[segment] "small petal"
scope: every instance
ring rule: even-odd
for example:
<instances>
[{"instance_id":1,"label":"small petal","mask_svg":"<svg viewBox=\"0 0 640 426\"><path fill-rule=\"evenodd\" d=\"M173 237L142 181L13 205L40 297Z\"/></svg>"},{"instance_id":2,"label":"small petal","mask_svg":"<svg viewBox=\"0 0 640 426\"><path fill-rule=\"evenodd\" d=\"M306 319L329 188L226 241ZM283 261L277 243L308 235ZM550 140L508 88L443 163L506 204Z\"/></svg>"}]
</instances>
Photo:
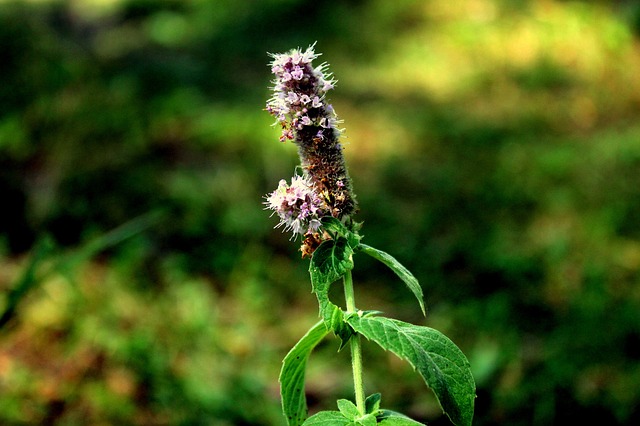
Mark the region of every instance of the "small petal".
<instances>
[{"instance_id":1,"label":"small petal","mask_svg":"<svg viewBox=\"0 0 640 426\"><path fill-rule=\"evenodd\" d=\"M304 73L302 69L300 67L296 66L294 70L291 73L291 77L296 80L301 80L304 75Z\"/></svg>"}]
</instances>

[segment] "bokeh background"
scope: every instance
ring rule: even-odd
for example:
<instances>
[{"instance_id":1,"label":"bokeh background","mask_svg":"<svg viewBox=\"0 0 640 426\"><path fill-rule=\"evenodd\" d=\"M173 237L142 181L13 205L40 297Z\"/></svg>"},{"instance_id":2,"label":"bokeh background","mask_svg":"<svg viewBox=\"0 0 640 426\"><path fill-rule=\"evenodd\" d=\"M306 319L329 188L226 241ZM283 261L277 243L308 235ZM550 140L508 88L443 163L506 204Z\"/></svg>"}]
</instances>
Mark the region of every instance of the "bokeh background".
<instances>
[{"instance_id":1,"label":"bokeh background","mask_svg":"<svg viewBox=\"0 0 640 426\"><path fill-rule=\"evenodd\" d=\"M262 206L263 196L292 174L298 162L295 145L278 143L278 132L264 108L270 82L267 53L315 43L339 81L331 99L346 129L345 152L361 209L365 242L393 254L421 280L429 311L423 319L411 293L386 269L359 254L354 275L358 307L438 329L452 338L469 357L478 386L475 425L640 424L640 6L637 1L419 0L255 0L141 0L0 1L0 424L7 425L282 425L277 378L282 357L317 319L317 306L297 244L279 230ZM383 405L435 425L450 425L421 379L404 362L367 344L365 348L366 392L383 392ZM329 338L311 355L307 392L312 411L335 408L335 398L352 398L349 351L337 353L338 341Z\"/></svg>"}]
</instances>

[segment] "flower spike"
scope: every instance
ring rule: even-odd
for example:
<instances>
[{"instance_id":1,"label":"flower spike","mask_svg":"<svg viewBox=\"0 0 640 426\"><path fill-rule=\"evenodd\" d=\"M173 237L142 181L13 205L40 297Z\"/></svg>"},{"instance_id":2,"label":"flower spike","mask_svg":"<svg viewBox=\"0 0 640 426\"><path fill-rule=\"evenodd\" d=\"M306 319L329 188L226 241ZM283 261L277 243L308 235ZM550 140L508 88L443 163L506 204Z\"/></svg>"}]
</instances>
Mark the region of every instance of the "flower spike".
<instances>
[{"instance_id":1,"label":"flower spike","mask_svg":"<svg viewBox=\"0 0 640 426\"><path fill-rule=\"evenodd\" d=\"M324 63L314 68L311 62L321 54L315 53L313 44L304 51L298 48L282 54L272 54L271 70L275 76L273 83L273 96L267 101L266 110L273 115L282 129L280 141L284 142L290 140L297 144L305 180L309 182L309 186L322 201L326 207L326 212L335 218L348 220L356 211L357 206L342 152L343 148L339 141L341 130L337 127L340 122L331 104L327 102L326 93L335 87L336 82L327 71L328 65ZM294 230L293 225L288 225L289 229Z\"/></svg>"}]
</instances>

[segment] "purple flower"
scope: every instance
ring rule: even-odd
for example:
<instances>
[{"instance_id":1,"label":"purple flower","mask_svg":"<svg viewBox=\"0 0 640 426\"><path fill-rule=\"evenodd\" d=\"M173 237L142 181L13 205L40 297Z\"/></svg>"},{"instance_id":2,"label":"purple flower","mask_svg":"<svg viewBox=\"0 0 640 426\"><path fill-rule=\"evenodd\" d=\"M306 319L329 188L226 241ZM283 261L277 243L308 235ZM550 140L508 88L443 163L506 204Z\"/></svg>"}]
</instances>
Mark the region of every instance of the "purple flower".
<instances>
[{"instance_id":1,"label":"purple flower","mask_svg":"<svg viewBox=\"0 0 640 426\"><path fill-rule=\"evenodd\" d=\"M297 175L292 178L290 186L283 178L279 183L278 188L273 192L266 196L265 204L267 209L272 210L279 216L280 221L276 227L284 226L284 230L292 231L294 236L317 232L321 224L319 219L328 213L328 208L324 201L315 191L309 178Z\"/></svg>"},{"instance_id":2,"label":"purple flower","mask_svg":"<svg viewBox=\"0 0 640 426\"><path fill-rule=\"evenodd\" d=\"M323 104L322 100L326 92L334 87L335 82L326 71L327 65L323 64L315 68L311 64L312 60L320 56L314 52L312 45L305 52L296 49L284 54L274 54L270 68L276 77L273 88L274 94L267 102L267 111L276 117L276 123L282 124L282 131L284 136L292 126L287 125L287 116L293 116L309 103L313 108L320 109ZM323 110L317 112L318 118L325 118L327 123L336 121L335 112L328 106Z\"/></svg>"},{"instance_id":3,"label":"purple flower","mask_svg":"<svg viewBox=\"0 0 640 426\"><path fill-rule=\"evenodd\" d=\"M302 94L300 97L300 102L304 104L304 105L308 104L311 100L309 96L306 94Z\"/></svg>"},{"instance_id":4,"label":"purple flower","mask_svg":"<svg viewBox=\"0 0 640 426\"><path fill-rule=\"evenodd\" d=\"M300 67L296 66L294 70L291 72L291 76L296 80L300 80L303 78L304 74L303 70Z\"/></svg>"}]
</instances>

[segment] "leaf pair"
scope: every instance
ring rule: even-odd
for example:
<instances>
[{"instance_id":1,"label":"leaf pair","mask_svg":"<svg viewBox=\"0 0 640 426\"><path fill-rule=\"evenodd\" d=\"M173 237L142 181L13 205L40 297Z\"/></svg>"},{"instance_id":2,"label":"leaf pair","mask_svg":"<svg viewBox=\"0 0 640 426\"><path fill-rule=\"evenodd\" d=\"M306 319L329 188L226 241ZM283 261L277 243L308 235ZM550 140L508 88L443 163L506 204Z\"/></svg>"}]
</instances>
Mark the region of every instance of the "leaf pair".
<instances>
[{"instance_id":1,"label":"leaf pair","mask_svg":"<svg viewBox=\"0 0 640 426\"><path fill-rule=\"evenodd\" d=\"M337 401L339 411L323 411L316 414L303 423L303 426L322 426L345 425L374 426L378 424L389 426L424 426L423 424L413 420L402 414L389 410L380 409L380 403L381 395L377 393L368 397L365 402L366 406L366 413L362 416L355 405L350 401L343 399Z\"/></svg>"},{"instance_id":2,"label":"leaf pair","mask_svg":"<svg viewBox=\"0 0 640 426\"><path fill-rule=\"evenodd\" d=\"M406 360L417 370L435 394L444 411L455 425L471 425L474 410L475 384L468 361L458 347L442 333L429 327L419 326L388 318L370 315L361 315L356 313L347 316L346 320L355 332L378 344L383 349L389 351ZM311 351L329 332L321 320L298 342L285 358L280 377L283 409L290 426L302 425L307 413L307 408L304 390L306 364ZM338 412L321 412L311 417L303 424L308 425L358 424L354 423L354 418L345 417L346 407L342 402L343 409ZM378 423L399 426L420 424L388 410L387 417L376 416ZM368 400L367 414L375 414L373 407L376 403ZM367 426L367 416L362 417L360 425ZM338 414L342 417L338 421Z\"/></svg>"},{"instance_id":3,"label":"leaf pair","mask_svg":"<svg viewBox=\"0 0 640 426\"><path fill-rule=\"evenodd\" d=\"M474 407L475 385L467 358L453 342L437 330L379 316L374 312L344 312L328 298L330 285L354 268L353 254L360 250L385 264L403 281L418 300L421 310L425 313L422 289L417 280L408 270L389 254L361 243L359 235L334 218L323 219L323 228L333 237L323 242L314 252L309 269L314 293L318 298L321 320L298 342L285 358L280 376L283 411L290 426L309 425L357 425L368 426L378 424L402 426L417 425L418 423L398 413L382 410L360 413L352 403L342 400L338 403L340 411L324 411L306 419L307 408L304 390L306 364L312 349L331 331L341 338L340 350L355 333L361 334L381 347L408 361L420 374L437 397L444 411L456 425L471 425Z\"/></svg>"},{"instance_id":4,"label":"leaf pair","mask_svg":"<svg viewBox=\"0 0 640 426\"><path fill-rule=\"evenodd\" d=\"M424 426L423 424L409 418L399 413L394 412L390 410L381 410L380 415L376 416L368 414L355 420L345 416L342 411L323 411L316 414L304 422L303 426L374 426L378 424L386 426ZM339 402L347 400L339 400Z\"/></svg>"}]
</instances>

